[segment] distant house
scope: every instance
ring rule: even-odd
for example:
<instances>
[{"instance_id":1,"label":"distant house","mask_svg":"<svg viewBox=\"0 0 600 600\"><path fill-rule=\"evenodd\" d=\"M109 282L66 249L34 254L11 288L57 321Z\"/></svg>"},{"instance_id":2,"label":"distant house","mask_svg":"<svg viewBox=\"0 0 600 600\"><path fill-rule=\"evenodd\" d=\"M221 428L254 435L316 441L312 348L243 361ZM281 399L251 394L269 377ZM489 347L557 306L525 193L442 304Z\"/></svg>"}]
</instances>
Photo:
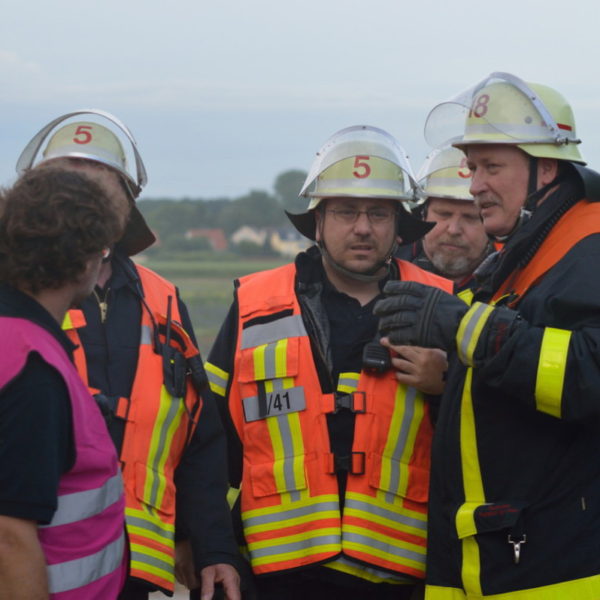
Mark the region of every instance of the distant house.
<instances>
[{"instance_id":1,"label":"distant house","mask_svg":"<svg viewBox=\"0 0 600 600\"><path fill-rule=\"evenodd\" d=\"M190 239L204 238L208 240L211 246L214 251L225 251L228 247L228 243L223 230L221 229L213 229L199 228L189 230L184 234L185 239L192 240Z\"/></svg>"},{"instance_id":2,"label":"distant house","mask_svg":"<svg viewBox=\"0 0 600 600\"><path fill-rule=\"evenodd\" d=\"M264 228L256 228L245 225L242 226L231 235L230 239L232 243L237 245L243 242L250 242L259 246L263 246L268 237L268 229Z\"/></svg>"},{"instance_id":3,"label":"distant house","mask_svg":"<svg viewBox=\"0 0 600 600\"><path fill-rule=\"evenodd\" d=\"M269 241L272 249L281 255L287 257L294 257L300 252L304 250L310 245L310 241L293 228L280 228L271 232Z\"/></svg>"}]
</instances>

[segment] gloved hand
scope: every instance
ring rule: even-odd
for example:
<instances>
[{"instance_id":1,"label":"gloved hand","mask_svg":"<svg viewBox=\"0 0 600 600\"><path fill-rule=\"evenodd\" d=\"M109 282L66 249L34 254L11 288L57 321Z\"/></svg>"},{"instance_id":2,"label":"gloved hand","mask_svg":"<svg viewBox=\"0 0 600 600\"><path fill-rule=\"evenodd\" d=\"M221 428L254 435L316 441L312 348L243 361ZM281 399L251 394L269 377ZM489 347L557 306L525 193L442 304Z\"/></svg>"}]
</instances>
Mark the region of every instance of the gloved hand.
<instances>
[{"instance_id":1,"label":"gloved hand","mask_svg":"<svg viewBox=\"0 0 600 600\"><path fill-rule=\"evenodd\" d=\"M455 346L455 337L460 321L469 308L462 300L440 289L411 281L395 281L387 281L383 291L388 297L378 301L374 308L374 314L380 317L379 330L383 336L387 336L393 345L410 345L447 350L453 350Z\"/></svg>"},{"instance_id":2,"label":"gloved hand","mask_svg":"<svg viewBox=\"0 0 600 600\"><path fill-rule=\"evenodd\" d=\"M477 302L470 307L460 299L439 289L414 282L388 281L383 290L388 296L375 304L374 313L380 317L379 328L382 336L387 336L392 344L440 348L447 351L453 351L458 343L458 355L463 363L471 366L491 358L517 329L525 325L517 311L504 307L494 307ZM469 313L458 337L457 332L467 312Z\"/></svg>"}]
</instances>

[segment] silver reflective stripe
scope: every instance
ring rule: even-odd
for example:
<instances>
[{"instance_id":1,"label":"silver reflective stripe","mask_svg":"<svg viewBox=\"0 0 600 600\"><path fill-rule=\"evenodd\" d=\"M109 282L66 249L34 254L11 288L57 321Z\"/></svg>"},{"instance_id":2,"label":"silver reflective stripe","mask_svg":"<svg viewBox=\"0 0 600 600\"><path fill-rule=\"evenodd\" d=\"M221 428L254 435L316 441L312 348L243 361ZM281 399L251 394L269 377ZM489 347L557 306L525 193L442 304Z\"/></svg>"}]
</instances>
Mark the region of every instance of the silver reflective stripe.
<instances>
[{"instance_id":1,"label":"silver reflective stripe","mask_svg":"<svg viewBox=\"0 0 600 600\"><path fill-rule=\"evenodd\" d=\"M127 526L130 527L135 527L146 530L156 535L169 539L173 539L174 535L173 531L165 527L158 521L147 519L136 517L126 513L125 517Z\"/></svg>"},{"instance_id":2,"label":"silver reflective stripe","mask_svg":"<svg viewBox=\"0 0 600 600\"><path fill-rule=\"evenodd\" d=\"M151 345L152 343L152 331L150 327L144 324L141 328L140 341L140 345Z\"/></svg>"},{"instance_id":3,"label":"silver reflective stripe","mask_svg":"<svg viewBox=\"0 0 600 600\"><path fill-rule=\"evenodd\" d=\"M242 349L250 348L287 338L305 336L306 332L301 315L293 315L268 323L255 325L243 330L241 346Z\"/></svg>"},{"instance_id":4,"label":"silver reflective stripe","mask_svg":"<svg viewBox=\"0 0 600 600\"><path fill-rule=\"evenodd\" d=\"M351 498L346 498L345 503L345 507L348 509L353 509L368 514L372 514L398 523L426 531L427 525L424 514L423 520L415 519L398 513L392 510L389 510L383 507L368 503L361 502Z\"/></svg>"},{"instance_id":5,"label":"silver reflective stripe","mask_svg":"<svg viewBox=\"0 0 600 600\"><path fill-rule=\"evenodd\" d=\"M294 449L289 422L289 417L277 418L277 425L280 432L283 448L284 455L283 468L286 487L286 491L290 492L290 497L292 501L298 501L300 498L300 492L298 491L298 486L295 480L294 471ZM305 487L304 481L302 486Z\"/></svg>"},{"instance_id":6,"label":"silver reflective stripe","mask_svg":"<svg viewBox=\"0 0 600 600\"><path fill-rule=\"evenodd\" d=\"M210 367L210 364L207 363L206 368L206 372L208 379L209 383L212 387L211 388L214 392L214 387L225 390L227 389L228 377L224 377L215 373Z\"/></svg>"},{"instance_id":7,"label":"silver reflective stripe","mask_svg":"<svg viewBox=\"0 0 600 600\"><path fill-rule=\"evenodd\" d=\"M277 376L276 367L276 353L277 343L273 343L267 345L264 351L264 379L272 379Z\"/></svg>"},{"instance_id":8,"label":"silver reflective stripe","mask_svg":"<svg viewBox=\"0 0 600 600\"><path fill-rule=\"evenodd\" d=\"M161 403L164 397L168 396L170 400L168 411L160 427L158 439L156 441L156 446L153 452L153 459L150 466L154 473L153 479L149 496L147 501L151 506L158 507L159 486L162 478L157 475L163 470L162 465L164 459L163 455L170 429L178 414L184 402L181 398L172 398L165 390L161 397ZM151 435L156 439L156 431Z\"/></svg>"},{"instance_id":9,"label":"silver reflective stripe","mask_svg":"<svg viewBox=\"0 0 600 600\"><path fill-rule=\"evenodd\" d=\"M50 524L39 527L45 528L63 525L83 520L98 514L119 500L123 492L123 484L120 470L116 475L106 481L102 487L75 493L59 496L58 501L58 506Z\"/></svg>"},{"instance_id":10,"label":"silver reflective stripe","mask_svg":"<svg viewBox=\"0 0 600 600\"><path fill-rule=\"evenodd\" d=\"M329 567L336 564L346 565L364 572L389 581L408 582L414 582L414 579L409 576L404 576L372 567L366 565L349 557L343 555L331 562L324 565Z\"/></svg>"},{"instance_id":11,"label":"silver reflective stripe","mask_svg":"<svg viewBox=\"0 0 600 600\"><path fill-rule=\"evenodd\" d=\"M523 140L529 143L556 143L555 135L550 132L548 128L534 125L514 125L505 123L498 127L484 123L468 125L466 129L469 136L474 136L478 134L492 134L496 135L500 133L513 137L516 141ZM568 132L563 132L567 136Z\"/></svg>"},{"instance_id":12,"label":"silver reflective stripe","mask_svg":"<svg viewBox=\"0 0 600 600\"><path fill-rule=\"evenodd\" d=\"M371 177L361 179L355 178L341 178L322 180L319 181L319 191L324 192L342 187L361 188L359 187L374 188L378 188L393 190L397 193L398 184L397 180Z\"/></svg>"},{"instance_id":13,"label":"silver reflective stripe","mask_svg":"<svg viewBox=\"0 0 600 600\"><path fill-rule=\"evenodd\" d=\"M469 365L471 361L468 353L469 345L474 334L474 331L479 321L485 312L489 307L489 305L482 303L474 303L465 317L469 314L469 320L466 326L458 349L460 360Z\"/></svg>"},{"instance_id":14,"label":"silver reflective stripe","mask_svg":"<svg viewBox=\"0 0 600 600\"><path fill-rule=\"evenodd\" d=\"M137 562L142 563L147 565L151 565L169 573L173 571L174 562L170 562L162 560L156 556L137 551L138 550L131 549L131 562Z\"/></svg>"},{"instance_id":15,"label":"silver reflective stripe","mask_svg":"<svg viewBox=\"0 0 600 600\"><path fill-rule=\"evenodd\" d=\"M119 538L94 554L66 562L48 565L47 570L50 593L56 594L83 587L118 569L122 562L125 545L125 534L122 533ZM82 598L86 596L78 596Z\"/></svg>"},{"instance_id":16,"label":"silver reflective stripe","mask_svg":"<svg viewBox=\"0 0 600 600\"><path fill-rule=\"evenodd\" d=\"M342 386L356 390L357 388L359 379L358 377L354 378L349 377L345 377L341 374L338 379L337 387L338 391Z\"/></svg>"},{"instance_id":17,"label":"silver reflective stripe","mask_svg":"<svg viewBox=\"0 0 600 600\"><path fill-rule=\"evenodd\" d=\"M340 545L340 537L337 535L321 535L323 536L307 537L301 541L279 544L274 544L263 548L253 549L252 544L249 544L250 552L253 560L276 555L280 555L288 552L292 553L301 552L306 553L306 551L320 546L329 545Z\"/></svg>"},{"instance_id":18,"label":"silver reflective stripe","mask_svg":"<svg viewBox=\"0 0 600 600\"><path fill-rule=\"evenodd\" d=\"M390 474L389 489L393 491L386 492L386 499L389 503L393 503L398 495L400 495L400 465L404 451L408 442L409 435L415 411L415 405L417 390L412 387L407 387L404 402L405 409L398 437L391 457L390 458L397 463L394 468L390 468Z\"/></svg>"},{"instance_id":19,"label":"silver reflective stripe","mask_svg":"<svg viewBox=\"0 0 600 600\"><path fill-rule=\"evenodd\" d=\"M339 504L336 500L329 502L320 502L300 507L252 517L243 517L244 525L246 528L276 523L288 520L292 520L317 513L322 512L328 512L332 511L339 512Z\"/></svg>"},{"instance_id":20,"label":"silver reflective stripe","mask_svg":"<svg viewBox=\"0 0 600 600\"><path fill-rule=\"evenodd\" d=\"M393 545L384 541L379 540L374 537L369 537L354 533L348 532L343 532L343 545L347 542L358 544L369 547L394 556L406 558L419 562L424 562L425 558L426 550L424 547L422 552L417 552Z\"/></svg>"}]
</instances>

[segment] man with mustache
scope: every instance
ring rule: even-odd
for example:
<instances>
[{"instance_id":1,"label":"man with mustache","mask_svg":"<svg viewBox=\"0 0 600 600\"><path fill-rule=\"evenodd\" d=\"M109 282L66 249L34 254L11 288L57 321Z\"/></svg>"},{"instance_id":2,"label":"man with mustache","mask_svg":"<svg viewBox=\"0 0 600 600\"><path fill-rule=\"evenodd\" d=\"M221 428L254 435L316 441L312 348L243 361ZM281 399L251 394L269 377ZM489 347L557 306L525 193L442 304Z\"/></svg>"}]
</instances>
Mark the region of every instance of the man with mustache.
<instances>
[{"instance_id":1,"label":"man with mustache","mask_svg":"<svg viewBox=\"0 0 600 600\"><path fill-rule=\"evenodd\" d=\"M432 450L426 600L500 599L505 600L594 599L600 597L600 474L600 359L600 279L596 271L600 252L600 175L583 165L572 110L562 95L547 86L525 82L509 73L495 73L430 113L426 135L452 131L452 117L459 117L460 134L453 143L464 152L473 177L470 189L480 210L487 233L505 242L495 261L487 262L471 306L442 291L412 282L391 282L386 289L390 296L377 305L382 332L394 343L442 348L452 354Z\"/></svg>"},{"instance_id":2,"label":"man with mustache","mask_svg":"<svg viewBox=\"0 0 600 600\"><path fill-rule=\"evenodd\" d=\"M409 260L422 268L439 274L455 282L455 293L461 293L471 289L475 282L473 274L475 270L494 248L484 228L479 211L469 190L472 175L466 164L466 157L457 149L449 147L431 153L427 158L418 176L418 181L425 199L419 210L424 220L435 222L434 228L424 236L422 240L401 248L397 256Z\"/></svg>"},{"instance_id":3,"label":"man with mustache","mask_svg":"<svg viewBox=\"0 0 600 600\"><path fill-rule=\"evenodd\" d=\"M299 254L293 264L247 276L236 282L235 300L205 365L212 388L220 402L229 442L231 484L242 490L235 510L261 600L408 598L424 575L429 451L432 430L427 393L440 394L446 362L442 352L426 349L421 373L397 374L399 357L389 362L389 351L376 341L377 320L371 312L386 280L421 281L452 292L452 283L405 261L391 259L399 243L413 243L433 226L409 215L401 202L412 199L415 183L406 155L395 139L384 130L357 125L335 133L320 149L300 194L311 198L306 213L287 215L298 230L317 244Z\"/></svg>"}]
</instances>

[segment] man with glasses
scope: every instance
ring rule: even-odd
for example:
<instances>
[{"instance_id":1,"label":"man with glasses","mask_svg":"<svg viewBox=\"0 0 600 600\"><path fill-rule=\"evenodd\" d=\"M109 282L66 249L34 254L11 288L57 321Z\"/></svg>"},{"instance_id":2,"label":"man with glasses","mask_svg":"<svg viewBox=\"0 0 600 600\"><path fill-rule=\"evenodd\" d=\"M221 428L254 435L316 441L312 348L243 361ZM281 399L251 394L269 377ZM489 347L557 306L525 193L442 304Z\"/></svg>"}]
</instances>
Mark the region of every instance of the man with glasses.
<instances>
[{"instance_id":1,"label":"man with glasses","mask_svg":"<svg viewBox=\"0 0 600 600\"><path fill-rule=\"evenodd\" d=\"M228 435L231 485L242 490L235 510L261 600L408 598L424 575L429 454L432 427L428 394L440 394L446 364L443 352L416 349L422 360L394 357L376 340L377 320L371 311L386 281L396 279L425 282L452 293L452 283L406 262L392 259L398 244L416 241L434 225L412 218L401 203L414 195L414 180L405 152L390 134L374 127L358 126L338 131L321 148L300 194L311 198L305 214L287 214L297 230L317 244L297 256L293 264L243 277L236 282L235 300L212 349L206 367L211 387L219 400Z\"/></svg>"}]
</instances>

